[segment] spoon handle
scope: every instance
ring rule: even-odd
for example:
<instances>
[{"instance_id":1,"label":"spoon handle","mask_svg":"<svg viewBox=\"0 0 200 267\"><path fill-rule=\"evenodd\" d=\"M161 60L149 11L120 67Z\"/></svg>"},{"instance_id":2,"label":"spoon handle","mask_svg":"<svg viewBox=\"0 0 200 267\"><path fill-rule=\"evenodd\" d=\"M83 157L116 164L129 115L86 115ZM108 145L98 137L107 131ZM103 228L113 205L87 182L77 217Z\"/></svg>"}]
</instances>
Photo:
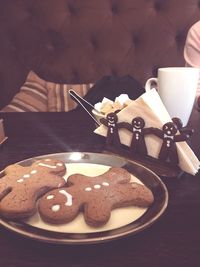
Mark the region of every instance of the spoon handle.
<instances>
[{"instance_id":1,"label":"spoon handle","mask_svg":"<svg viewBox=\"0 0 200 267\"><path fill-rule=\"evenodd\" d=\"M95 122L95 124L96 122L99 126L100 124L95 118L92 114L90 110L89 111L88 106L98 112L92 104L87 101L75 92L74 90L70 89L68 92L71 98L84 109L87 113Z\"/></svg>"}]
</instances>

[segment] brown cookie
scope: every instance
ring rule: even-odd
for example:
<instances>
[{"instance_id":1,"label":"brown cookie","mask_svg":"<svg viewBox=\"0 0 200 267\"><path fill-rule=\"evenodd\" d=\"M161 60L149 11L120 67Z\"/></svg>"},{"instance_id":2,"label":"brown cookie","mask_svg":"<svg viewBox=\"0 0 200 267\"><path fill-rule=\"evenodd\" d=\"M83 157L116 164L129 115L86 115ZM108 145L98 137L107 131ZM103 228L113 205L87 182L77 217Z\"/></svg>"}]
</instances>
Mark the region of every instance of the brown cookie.
<instances>
[{"instance_id":1,"label":"brown cookie","mask_svg":"<svg viewBox=\"0 0 200 267\"><path fill-rule=\"evenodd\" d=\"M87 224L96 227L101 226L109 220L111 214L111 210L115 208L135 205L133 206L147 207L151 205L154 199L151 191L145 186L134 182L130 182L131 174L124 169L120 168L110 168L108 171L101 175L94 177L89 177L84 175L78 174L71 175L68 179L68 187L52 190L39 199L38 208L41 216L44 221L51 223L66 223L73 220L77 216L80 211L83 211L84 217Z\"/></svg>"},{"instance_id":2,"label":"brown cookie","mask_svg":"<svg viewBox=\"0 0 200 267\"><path fill-rule=\"evenodd\" d=\"M26 167L16 164L8 166L5 170L5 176L0 179L0 214L7 218L13 219L24 218L32 215L36 210L36 200L43 194L52 189L61 187L65 185L65 181L62 176L66 173L66 168L64 163L58 160L50 159L43 159L33 163L31 166Z\"/></svg>"}]
</instances>

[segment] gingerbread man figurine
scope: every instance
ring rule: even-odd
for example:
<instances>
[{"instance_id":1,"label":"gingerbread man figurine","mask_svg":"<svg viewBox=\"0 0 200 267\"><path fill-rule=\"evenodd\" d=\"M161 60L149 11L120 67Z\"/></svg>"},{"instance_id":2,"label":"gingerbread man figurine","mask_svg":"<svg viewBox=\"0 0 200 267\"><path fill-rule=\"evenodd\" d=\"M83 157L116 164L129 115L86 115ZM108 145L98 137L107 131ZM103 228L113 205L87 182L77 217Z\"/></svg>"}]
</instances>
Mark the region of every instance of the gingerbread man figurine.
<instances>
[{"instance_id":1,"label":"gingerbread man figurine","mask_svg":"<svg viewBox=\"0 0 200 267\"><path fill-rule=\"evenodd\" d=\"M175 117L173 118L172 119L172 120L176 125L178 129L181 133L187 134L191 136L194 132L194 129L189 129L186 125L184 128L182 122L180 118Z\"/></svg>"},{"instance_id":2,"label":"gingerbread man figurine","mask_svg":"<svg viewBox=\"0 0 200 267\"><path fill-rule=\"evenodd\" d=\"M106 118L102 118L101 117L100 122L107 127L107 132L106 143L108 147L115 147L119 148L121 144L119 135L118 130L118 129L123 127L124 125L124 123L118 123L118 118L116 113L112 112L108 114L107 114Z\"/></svg>"},{"instance_id":3,"label":"gingerbread man figurine","mask_svg":"<svg viewBox=\"0 0 200 267\"><path fill-rule=\"evenodd\" d=\"M176 144L176 142L180 142L188 140L193 132L193 131L185 129L186 130L181 130L182 126L181 122L177 120L173 120L176 122L168 122L163 125L162 130L155 128L153 129L153 133L157 136L163 140L163 141L159 154L158 158L163 161L168 161L176 165L179 161L178 156ZM180 132L178 135L177 133L179 128Z\"/></svg>"},{"instance_id":4,"label":"gingerbread man figurine","mask_svg":"<svg viewBox=\"0 0 200 267\"><path fill-rule=\"evenodd\" d=\"M124 128L125 128L132 132L133 134L131 142L130 149L131 152L139 154L145 156L148 154L147 151L147 149L145 141L145 135L154 133L153 132L152 129L153 129L152 127L146 128L144 128L145 124L145 121L140 117L136 117L132 119L132 124L126 123L124 123Z\"/></svg>"}]
</instances>

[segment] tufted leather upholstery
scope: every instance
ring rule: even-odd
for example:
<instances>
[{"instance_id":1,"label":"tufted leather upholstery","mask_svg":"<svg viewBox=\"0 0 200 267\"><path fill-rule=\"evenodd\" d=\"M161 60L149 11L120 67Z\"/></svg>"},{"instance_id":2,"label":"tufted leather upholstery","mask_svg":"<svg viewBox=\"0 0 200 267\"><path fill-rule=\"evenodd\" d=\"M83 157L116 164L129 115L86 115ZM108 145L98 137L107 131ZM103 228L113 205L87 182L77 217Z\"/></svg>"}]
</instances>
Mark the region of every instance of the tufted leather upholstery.
<instances>
[{"instance_id":1,"label":"tufted leather upholstery","mask_svg":"<svg viewBox=\"0 0 200 267\"><path fill-rule=\"evenodd\" d=\"M61 83L83 83L94 82L103 76L111 74L119 76L129 74L133 76L144 84L145 80L156 73L157 68L162 66L184 66L183 49L187 32L190 26L200 18L200 0L194 0L14 0L0 0L0 107L0 108L10 101L13 96L19 89L31 69L44 79Z\"/></svg>"}]
</instances>

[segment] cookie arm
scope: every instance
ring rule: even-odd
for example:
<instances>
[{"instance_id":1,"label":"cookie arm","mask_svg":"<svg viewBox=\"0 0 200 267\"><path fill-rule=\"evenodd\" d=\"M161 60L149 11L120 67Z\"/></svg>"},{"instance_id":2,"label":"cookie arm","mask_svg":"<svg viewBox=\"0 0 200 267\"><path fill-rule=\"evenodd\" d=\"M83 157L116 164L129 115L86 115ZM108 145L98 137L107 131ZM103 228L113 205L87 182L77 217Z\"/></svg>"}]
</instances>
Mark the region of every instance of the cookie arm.
<instances>
[{"instance_id":1,"label":"cookie arm","mask_svg":"<svg viewBox=\"0 0 200 267\"><path fill-rule=\"evenodd\" d=\"M190 137L190 135L188 134L182 133L179 135L175 135L174 138L175 143L176 142L180 142L188 140Z\"/></svg>"},{"instance_id":2,"label":"cookie arm","mask_svg":"<svg viewBox=\"0 0 200 267\"><path fill-rule=\"evenodd\" d=\"M108 180L110 184L111 183L126 183L130 181L131 177L130 173L126 170L118 167L111 167L108 171L98 177L102 177L101 178L103 181L105 176L107 178L106 181Z\"/></svg>"},{"instance_id":3,"label":"cookie arm","mask_svg":"<svg viewBox=\"0 0 200 267\"><path fill-rule=\"evenodd\" d=\"M140 207L146 207L150 206L153 202L154 201L154 197L151 191L144 185L134 182L130 183L124 184L119 184L115 186L116 188L115 203L113 203L113 207L115 207L132 206L132 205Z\"/></svg>"},{"instance_id":4,"label":"cookie arm","mask_svg":"<svg viewBox=\"0 0 200 267\"><path fill-rule=\"evenodd\" d=\"M128 130L132 132L132 125L126 122L122 122L117 124L118 128L123 128Z\"/></svg>"},{"instance_id":5,"label":"cookie arm","mask_svg":"<svg viewBox=\"0 0 200 267\"><path fill-rule=\"evenodd\" d=\"M10 166L6 167L4 171L6 175L9 174L7 175L18 176L19 174L19 173L26 170L26 167L24 167L20 165L16 164L11 164L13 165L8 165Z\"/></svg>"},{"instance_id":6,"label":"cookie arm","mask_svg":"<svg viewBox=\"0 0 200 267\"><path fill-rule=\"evenodd\" d=\"M6 175L4 176L0 179L0 201L9 194L12 190L13 186L12 181L15 181L15 176L18 176L18 172L22 170L24 167L21 166L16 164L14 164L7 167L6 167L4 171Z\"/></svg>"},{"instance_id":7,"label":"cookie arm","mask_svg":"<svg viewBox=\"0 0 200 267\"><path fill-rule=\"evenodd\" d=\"M183 134L186 134L190 136L194 133L194 129L189 129L185 127L183 128L179 131Z\"/></svg>"},{"instance_id":8,"label":"cookie arm","mask_svg":"<svg viewBox=\"0 0 200 267\"><path fill-rule=\"evenodd\" d=\"M150 134L154 134L154 132L156 128L152 127L147 127L149 128L144 128L143 131L144 135Z\"/></svg>"},{"instance_id":9,"label":"cookie arm","mask_svg":"<svg viewBox=\"0 0 200 267\"><path fill-rule=\"evenodd\" d=\"M85 182L88 183L89 178L87 176L80 174L73 174L69 176L67 180L67 183L69 186L74 185L78 185L78 186L83 183Z\"/></svg>"},{"instance_id":10,"label":"cookie arm","mask_svg":"<svg viewBox=\"0 0 200 267\"><path fill-rule=\"evenodd\" d=\"M163 131L158 128L152 127L151 128L151 133L159 137L159 138L163 139Z\"/></svg>"},{"instance_id":11,"label":"cookie arm","mask_svg":"<svg viewBox=\"0 0 200 267\"><path fill-rule=\"evenodd\" d=\"M100 121L101 123L107 127L108 126L107 121L105 118L101 118Z\"/></svg>"}]
</instances>

